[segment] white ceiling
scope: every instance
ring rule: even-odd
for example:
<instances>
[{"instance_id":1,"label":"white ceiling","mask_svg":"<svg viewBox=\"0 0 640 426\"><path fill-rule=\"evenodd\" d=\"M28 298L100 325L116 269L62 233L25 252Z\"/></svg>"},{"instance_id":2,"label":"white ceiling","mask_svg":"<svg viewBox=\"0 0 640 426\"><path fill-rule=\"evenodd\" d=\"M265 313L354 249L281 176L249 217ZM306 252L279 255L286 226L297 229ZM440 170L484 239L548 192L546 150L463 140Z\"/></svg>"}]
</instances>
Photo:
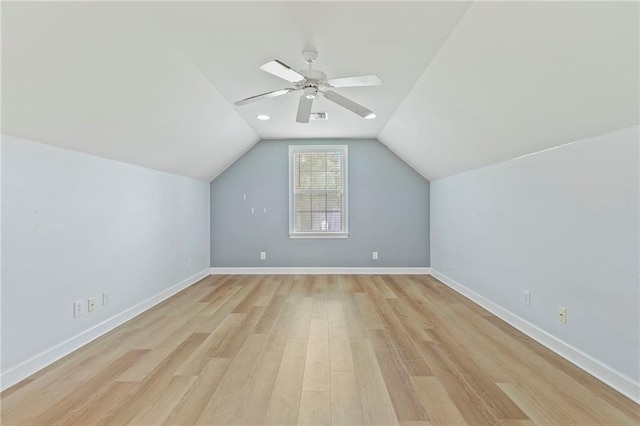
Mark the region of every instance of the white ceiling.
<instances>
[{"instance_id":1,"label":"white ceiling","mask_svg":"<svg viewBox=\"0 0 640 426\"><path fill-rule=\"evenodd\" d=\"M116 2L110 3L2 2L2 133L210 181L261 138L377 137L424 176L433 179L638 123L638 2L535 2L378 2ZM288 86L286 82L259 70L259 65L276 58L298 69L305 68L300 52L310 46L320 53L315 66L331 78L376 73L385 81L384 86L335 90L376 111L377 119L367 121L321 98L313 109L330 113L328 122L295 123L298 96L294 94L240 107L233 106L234 100ZM255 119L258 113L267 113L273 118L265 123Z\"/></svg>"},{"instance_id":2,"label":"white ceiling","mask_svg":"<svg viewBox=\"0 0 640 426\"><path fill-rule=\"evenodd\" d=\"M473 4L447 41L379 135L379 140L429 179L433 179L476 168L584 138L639 124L639 2L576 2L486 2Z\"/></svg>"}]
</instances>

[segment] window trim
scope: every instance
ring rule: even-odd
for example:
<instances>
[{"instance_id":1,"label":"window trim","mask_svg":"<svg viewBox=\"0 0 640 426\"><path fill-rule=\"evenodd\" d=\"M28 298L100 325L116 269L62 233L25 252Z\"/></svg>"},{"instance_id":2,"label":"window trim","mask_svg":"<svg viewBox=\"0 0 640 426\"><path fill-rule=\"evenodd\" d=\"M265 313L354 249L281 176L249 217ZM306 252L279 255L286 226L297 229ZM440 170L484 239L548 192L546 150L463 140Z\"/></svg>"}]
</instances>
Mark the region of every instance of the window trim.
<instances>
[{"instance_id":1,"label":"window trim","mask_svg":"<svg viewBox=\"0 0 640 426\"><path fill-rule=\"evenodd\" d=\"M289 237L293 239L303 238L312 239L325 239L348 238L349 234L348 221L348 145L289 145L289 210ZM343 172L342 193L343 197L342 214L343 231L339 232L329 232L325 231L315 232L295 232L295 225L294 168L293 158L295 153L304 152L333 151L340 150L343 152Z\"/></svg>"}]
</instances>

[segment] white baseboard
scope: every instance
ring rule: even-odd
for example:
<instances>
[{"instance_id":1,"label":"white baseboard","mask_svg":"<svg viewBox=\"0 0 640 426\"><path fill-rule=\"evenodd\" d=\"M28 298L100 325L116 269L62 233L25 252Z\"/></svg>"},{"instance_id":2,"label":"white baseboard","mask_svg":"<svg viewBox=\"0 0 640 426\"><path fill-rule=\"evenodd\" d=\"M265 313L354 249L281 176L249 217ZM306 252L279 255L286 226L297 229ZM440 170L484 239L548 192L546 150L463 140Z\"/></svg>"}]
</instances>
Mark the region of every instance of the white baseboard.
<instances>
[{"instance_id":1,"label":"white baseboard","mask_svg":"<svg viewBox=\"0 0 640 426\"><path fill-rule=\"evenodd\" d=\"M613 369L607 365L545 331L486 298L443 274L432 269L430 274L457 292L471 300L546 347L595 377L640 405L640 384L627 376Z\"/></svg>"},{"instance_id":2,"label":"white baseboard","mask_svg":"<svg viewBox=\"0 0 640 426\"><path fill-rule=\"evenodd\" d=\"M342 274L346 275L353 274L380 275L423 275L430 274L431 269L428 267L234 267L230 268L220 267L214 267L210 269L210 275L259 275L282 274L325 274L329 275Z\"/></svg>"},{"instance_id":3,"label":"white baseboard","mask_svg":"<svg viewBox=\"0 0 640 426\"><path fill-rule=\"evenodd\" d=\"M209 269L204 270L157 294L96 325L25 361L3 373L0 377L0 390L4 390L83 346L163 301L209 275Z\"/></svg>"}]
</instances>

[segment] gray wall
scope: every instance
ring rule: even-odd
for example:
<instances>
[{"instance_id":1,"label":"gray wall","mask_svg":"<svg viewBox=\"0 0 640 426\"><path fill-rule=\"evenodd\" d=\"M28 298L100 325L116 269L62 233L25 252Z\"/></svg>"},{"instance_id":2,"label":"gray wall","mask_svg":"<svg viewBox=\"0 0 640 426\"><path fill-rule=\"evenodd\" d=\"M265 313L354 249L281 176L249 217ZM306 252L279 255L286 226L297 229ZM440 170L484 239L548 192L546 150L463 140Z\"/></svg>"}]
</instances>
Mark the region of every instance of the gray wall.
<instances>
[{"instance_id":1,"label":"gray wall","mask_svg":"<svg viewBox=\"0 0 640 426\"><path fill-rule=\"evenodd\" d=\"M2 140L2 366L3 374L25 361L102 322L184 280L209 268L209 184L205 182L23 140L3 135ZM84 315L73 319L73 302L77 300L84 300ZM89 313L85 312L88 297L96 297L96 311ZM110 304L102 307L101 296L103 291L110 291Z\"/></svg>"},{"instance_id":2,"label":"gray wall","mask_svg":"<svg viewBox=\"0 0 640 426\"><path fill-rule=\"evenodd\" d=\"M429 267L429 183L377 140L355 140L333 139L329 140L265 140L260 142L211 183L211 267ZM290 239L288 235L288 148L289 144L348 144L348 162L349 237L345 239ZM267 251L267 260L260 261L260 251ZM372 260L372 251L379 251L379 260Z\"/></svg>"},{"instance_id":3,"label":"gray wall","mask_svg":"<svg viewBox=\"0 0 640 426\"><path fill-rule=\"evenodd\" d=\"M639 132L637 126L477 170L433 181L431 187L432 268L456 281L635 381L639 382L640 336L639 232ZM558 305L568 307L568 324L563 324L556 319ZM522 303L524 290L531 291L531 308Z\"/></svg>"}]
</instances>

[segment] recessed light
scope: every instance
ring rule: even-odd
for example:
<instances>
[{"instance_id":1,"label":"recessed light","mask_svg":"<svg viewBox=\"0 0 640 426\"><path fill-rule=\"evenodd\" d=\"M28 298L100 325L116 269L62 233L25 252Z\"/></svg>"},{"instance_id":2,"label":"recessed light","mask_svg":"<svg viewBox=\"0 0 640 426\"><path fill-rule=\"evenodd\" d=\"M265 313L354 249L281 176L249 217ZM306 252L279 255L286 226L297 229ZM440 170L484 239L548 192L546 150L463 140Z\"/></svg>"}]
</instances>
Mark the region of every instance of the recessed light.
<instances>
[{"instance_id":1,"label":"recessed light","mask_svg":"<svg viewBox=\"0 0 640 426\"><path fill-rule=\"evenodd\" d=\"M265 114L259 114L261 115L257 115L257 119L264 121L269 120L270 118L270 116Z\"/></svg>"},{"instance_id":2,"label":"recessed light","mask_svg":"<svg viewBox=\"0 0 640 426\"><path fill-rule=\"evenodd\" d=\"M372 112L363 118L367 119L372 119L376 118L376 114Z\"/></svg>"}]
</instances>

